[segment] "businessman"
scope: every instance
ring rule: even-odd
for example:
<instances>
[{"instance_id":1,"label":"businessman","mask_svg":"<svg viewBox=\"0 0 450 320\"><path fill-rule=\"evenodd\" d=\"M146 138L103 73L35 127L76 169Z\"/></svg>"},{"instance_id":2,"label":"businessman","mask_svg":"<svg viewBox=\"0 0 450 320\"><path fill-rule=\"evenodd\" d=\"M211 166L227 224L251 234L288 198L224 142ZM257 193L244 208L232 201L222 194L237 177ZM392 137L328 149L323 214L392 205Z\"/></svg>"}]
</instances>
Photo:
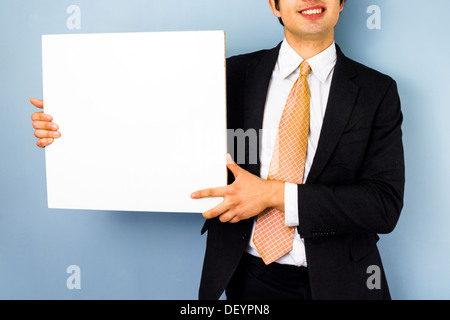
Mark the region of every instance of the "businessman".
<instances>
[{"instance_id":1,"label":"businessman","mask_svg":"<svg viewBox=\"0 0 450 320\"><path fill-rule=\"evenodd\" d=\"M258 135L258 144L246 144L245 163L236 164L228 155L227 162L232 175L228 185L193 192L191 198L222 197L224 202L202 214L207 219L201 233L208 233L207 243L199 294L199 299L218 299L225 290L228 299L250 300L255 299L390 299L389 290L377 246L378 234L393 232L403 206L404 166L401 125L402 117L396 83L391 78L347 58L334 42L334 30L345 0L269 0L269 5L284 27L285 37L278 47L227 59L228 129L254 130ZM38 112L32 116L38 146L44 147L60 136L59 129L50 115ZM258 154L256 164L248 160L254 151ZM42 100L31 99L34 106L43 107ZM369 280L371 270L379 271Z\"/></svg>"}]
</instances>

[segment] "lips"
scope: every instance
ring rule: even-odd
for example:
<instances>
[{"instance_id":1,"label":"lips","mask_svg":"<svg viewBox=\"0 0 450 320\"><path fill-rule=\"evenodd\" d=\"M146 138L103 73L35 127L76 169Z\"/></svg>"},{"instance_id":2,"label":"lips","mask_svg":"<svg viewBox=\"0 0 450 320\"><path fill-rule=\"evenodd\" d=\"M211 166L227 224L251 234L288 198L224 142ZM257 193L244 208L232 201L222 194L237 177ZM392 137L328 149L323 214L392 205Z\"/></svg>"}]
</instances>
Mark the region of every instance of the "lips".
<instances>
[{"instance_id":1,"label":"lips","mask_svg":"<svg viewBox=\"0 0 450 320\"><path fill-rule=\"evenodd\" d=\"M320 6L313 6L315 7L310 7L300 10L300 14L307 17L317 17L322 16L326 9L324 7Z\"/></svg>"}]
</instances>

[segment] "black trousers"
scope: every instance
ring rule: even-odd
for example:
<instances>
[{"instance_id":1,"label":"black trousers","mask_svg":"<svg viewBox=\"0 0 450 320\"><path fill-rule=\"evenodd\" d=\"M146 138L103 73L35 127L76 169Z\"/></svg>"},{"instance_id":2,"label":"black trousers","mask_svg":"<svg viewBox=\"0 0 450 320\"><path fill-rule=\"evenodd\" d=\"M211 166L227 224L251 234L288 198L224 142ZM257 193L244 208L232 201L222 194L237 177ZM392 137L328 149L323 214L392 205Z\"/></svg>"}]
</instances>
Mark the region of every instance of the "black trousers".
<instances>
[{"instance_id":1,"label":"black trousers","mask_svg":"<svg viewBox=\"0 0 450 320\"><path fill-rule=\"evenodd\" d=\"M311 300L311 293L307 268L273 263L269 265L265 265L262 259L253 256L245 252L240 263L229 284L226 289L226 295L228 300Z\"/></svg>"}]
</instances>

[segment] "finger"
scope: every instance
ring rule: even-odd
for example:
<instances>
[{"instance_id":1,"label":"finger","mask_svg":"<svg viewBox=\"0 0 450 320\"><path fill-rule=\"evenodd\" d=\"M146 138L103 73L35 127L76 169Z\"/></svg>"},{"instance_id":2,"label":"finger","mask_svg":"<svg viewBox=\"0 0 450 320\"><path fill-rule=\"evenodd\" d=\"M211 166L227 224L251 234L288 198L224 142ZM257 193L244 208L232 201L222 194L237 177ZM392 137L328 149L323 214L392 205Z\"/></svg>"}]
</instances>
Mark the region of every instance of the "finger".
<instances>
[{"instance_id":1,"label":"finger","mask_svg":"<svg viewBox=\"0 0 450 320\"><path fill-rule=\"evenodd\" d=\"M44 105L43 100L36 99L34 98L30 98L30 102L36 107L43 109Z\"/></svg>"},{"instance_id":2,"label":"finger","mask_svg":"<svg viewBox=\"0 0 450 320\"><path fill-rule=\"evenodd\" d=\"M237 216L234 217L234 218L229 221L229 223L234 223L232 224L240 222L242 220Z\"/></svg>"},{"instance_id":3,"label":"finger","mask_svg":"<svg viewBox=\"0 0 450 320\"><path fill-rule=\"evenodd\" d=\"M234 212L233 214L233 211L227 211L226 213L222 214L219 218L219 219L222 223L226 223L230 222L234 220L236 216Z\"/></svg>"},{"instance_id":4,"label":"finger","mask_svg":"<svg viewBox=\"0 0 450 320\"><path fill-rule=\"evenodd\" d=\"M229 210L229 206L224 202L222 202L214 208L209 210L202 214L205 219L211 219L222 215Z\"/></svg>"},{"instance_id":5,"label":"finger","mask_svg":"<svg viewBox=\"0 0 450 320\"><path fill-rule=\"evenodd\" d=\"M240 174L242 173L243 169L233 161L230 154L227 154L227 166L233 174L235 178L236 177Z\"/></svg>"},{"instance_id":6,"label":"finger","mask_svg":"<svg viewBox=\"0 0 450 320\"><path fill-rule=\"evenodd\" d=\"M191 194L191 198L194 199L199 199L209 197L222 197L225 195L226 189L228 187L219 187L217 188L213 188L201 190L195 192Z\"/></svg>"},{"instance_id":7,"label":"finger","mask_svg":"<svg viewBox=\"0 0 450 320\"><path fill-rule=\"evenodd\" d=\"M59 127L57 124L49 122L43 121L34 121L33 124L32 124L35 129L47 130L51 131L55 131L59 129Z\"/></svg>"},{"instance_id":8,"label":"finger","mask_svg":"<svg viewBox=\"0 0 450 320\"><path fill-rule=\"evenodd\" d=\"M37 146L43 148L53 143L54 139L50 138L46 138L44 139L40 139L36 142Z\"/></svg>"},{"instance_id":9,"label":"finger","mask_svg":"<svg viewBox=\"0 0 450 320\"><path fill-rule=\"evenodd\" d=\"M61 136L60 132L56 131L40 130L35 130L34 135L35 133L35 137L42 139L43 138L58 138Z\"/></svg>"},{"instance_id":10,"label":"finger","mask_svg":"<svg viewBox=\"0 0 450 320\"><path fill-rule=\"evenodd\" d=\"M31 119L34 121L44 121L49 122L53 121L53 117L50 115L46 114L42 112L36 112L32 114Z\"/></svg>"}]
</instances>

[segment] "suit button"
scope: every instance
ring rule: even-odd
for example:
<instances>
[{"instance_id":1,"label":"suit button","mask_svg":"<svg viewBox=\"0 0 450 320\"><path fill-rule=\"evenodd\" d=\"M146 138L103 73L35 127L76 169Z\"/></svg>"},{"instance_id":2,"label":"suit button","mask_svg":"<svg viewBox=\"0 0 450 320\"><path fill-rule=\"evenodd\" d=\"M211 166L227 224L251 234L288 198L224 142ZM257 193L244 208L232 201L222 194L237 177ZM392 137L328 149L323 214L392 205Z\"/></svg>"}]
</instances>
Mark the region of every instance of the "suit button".
<instances>
[{"instance_id":1,"label":"suit button","mask_svg":"<svg viewBox=\"0 0 450 320\"><path fill-rule=\"evenodd\" d=\"M243 233L241 234L242 240L248 240L249 239L249 235L247 233Z\"/></svg>"}]
</instances>

